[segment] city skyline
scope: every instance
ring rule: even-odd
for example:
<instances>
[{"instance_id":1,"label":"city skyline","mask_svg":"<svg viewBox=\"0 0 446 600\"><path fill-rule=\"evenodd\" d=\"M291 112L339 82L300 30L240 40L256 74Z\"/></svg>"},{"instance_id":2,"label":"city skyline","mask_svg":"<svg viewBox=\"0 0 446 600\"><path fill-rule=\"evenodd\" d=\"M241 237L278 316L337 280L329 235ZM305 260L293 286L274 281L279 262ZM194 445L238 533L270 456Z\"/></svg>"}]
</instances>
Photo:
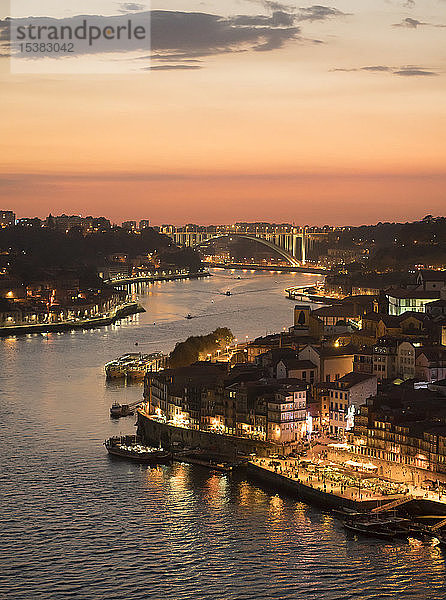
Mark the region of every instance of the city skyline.
<instances>
[{"instance_id":1,"label":"city skyline","mask_svg":"<svg viewBox=\"0 0 446 600\"><path fill-rule=\"evenodd\" d=\"M64 75L15 75L2 72L4 129L1 142L0 199L2 206L13 206L19 215L58 213L107 214L117 222L150 212L153 222L228 222L239 220L293 221L318 225L410 220L423 213L441 214L446 180L445 157L444 58L441 52L445 22L441 1L393 2L362 2L360 7L350 0L341 0L322 6L303 1L296 7L286 3L241 0L220 5L214 1L189 3L174 0L164 3L153 2L152 69L143 61L134 61L134 74ZM117 12L136 6L113 3L109 8Z\"/></svg>"},{"instance_id":2,"label":"city skyline","mask_svg":"<svg viewBox=\"0 0 446 600\"><path fill-rule=\"evenodd\" d=\"M308 223L292 221L269 221L265 219L245 220L240 220L224 222L197 222L189 221L167 222L155 221L150 218L145 218L141 215L134 215L131 217L124 217L116 221L110 218L108 214L73 213L63 212L59 214L55 213L42 214L21 214L16 212L14 207L8 207L0 211L2 213L10 213L13 217L17 225L24 225L23 221L38 219L44 225L48 217L61 217L85 219L106 219L112 227L128 226L133 223L135 224L134 228L139 229L149 227L155 228L172 226L179 229L192 226L208 228L211 227L225 227L239 225L267 225L277 227L295 227L298 229L308 228L313 229L328 227L332 229L354 228L360 226L374 226L378 222L363 222L356 224L346 222L332 223L327 222L315 223ZM400 223L421 222L427 217L442 218L442 215L426 215L424 210L413 219L388 221L381 220L378 223Z\"/></svg>"}]
</instances>

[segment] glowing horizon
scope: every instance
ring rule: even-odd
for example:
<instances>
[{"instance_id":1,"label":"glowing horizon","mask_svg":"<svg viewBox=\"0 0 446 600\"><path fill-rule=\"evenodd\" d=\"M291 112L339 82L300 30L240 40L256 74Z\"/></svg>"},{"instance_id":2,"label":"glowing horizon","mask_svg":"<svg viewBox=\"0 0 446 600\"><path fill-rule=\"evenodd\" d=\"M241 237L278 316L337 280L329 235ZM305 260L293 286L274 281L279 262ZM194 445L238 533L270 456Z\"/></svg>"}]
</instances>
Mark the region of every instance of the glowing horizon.
<instances>
[{"instance_id":1,"label":"glowing horizon","mask_svg":"<svg viewBox=\"0 0 446 600\"><path fill-rule=\"evenodd\" d=\"M0 205L24 216L70 213L105 215L117 222L145 217L156 223L267 221L341 225L412 219L444 212L446 129L444 94L445 60L442 50L446 19L439 1L419 0L415 3L363 0L359 6L351 0L338 0L325 6L302 1L296 9L284 4L247 0L226 3L171 0L161 6L151 3L159 19L178 24L173 40L155 36L151 72L136 60L134 75L12 75L1 72L3 125L1 138ZM116 11L128 5L115 3Z\"/></svg>"}]
</instances>

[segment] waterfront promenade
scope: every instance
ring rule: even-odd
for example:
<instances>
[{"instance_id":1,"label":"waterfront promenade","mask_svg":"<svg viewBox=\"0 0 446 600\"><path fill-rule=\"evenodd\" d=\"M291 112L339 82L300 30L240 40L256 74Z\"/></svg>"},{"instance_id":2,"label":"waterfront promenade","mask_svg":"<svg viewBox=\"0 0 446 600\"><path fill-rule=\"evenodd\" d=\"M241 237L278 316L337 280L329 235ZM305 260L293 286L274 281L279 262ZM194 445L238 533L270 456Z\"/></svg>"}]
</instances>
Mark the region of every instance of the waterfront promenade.
<instances>
[{"instance_id":1,"label":"waterfront promenade","mask_svg":"<svg viewBox=\"0 0 446 600\"><path fill-rule=\"evenodd\" d=\"M299 460L295 459L263 458L256 457L249 460L248 471L254 476L289 492L294 492L305 501L313 502L328 508L352 508L364 510L404 497L406 491L403 487L371 477L370 474L359 474L330 462L322 461L318 463L303 459Z\"/></svg>"},{"instance_id":2,"label":"waterfront promenade","mask_svg":"<svg viewBox=\"0 0 446 600\"><path fill-rule=\"evenodd\" d=\"M250 463L256 471L257 477L271 483L276 487L295 492L311 502L315 501L322 505L352 507L360 510L388 503L394 500L408 498L421 507L423 512L446 515L446 495L415 485L409 478L405 480L393 480L377 475L373 463L361 463L350 459L345 453L327 450L327 445L318 443L307 452L306 456L299 459L289 458L251 458Z\"/></svg>"},{"instance_id":3,"label":"waterfront promenade","mask_svg":"<svg viewBox=\"0 0 446 600\"><path fill-rule=\"evenodd\" d=\"M276 272L291 273L300 273L322 275L327 275L327 271L324 267L307 266L303 265L301 266L279 265L264 265L245 263L224 263L211 261L206 263L213 268L221 268L229 270L244 270Z\"/></svg>"},{"instance_id":4,"label":"waterfront promenade","mask_svg":"<svg viewBox=\"0 0 446 600\"><path fill-rule=\"evenodd\" d=\"M55 332L53 333L82 329L88 329L110 325L121 319L134 314L145 312L144 308L136 302L126 302L114 308L106 314L84 319L75 319L50 323L26 324L20 325L4 326L0 327L0 337L4 337L37 333L46 333Z\"/></svg>"},{"instance_id":5,"label":"waterfront promenade","mask_svg":"<svg viewBox=\"0 0 446 600\"><path fill-rule=\"evenodd\" d=\"M166 281L172 281L188 279L195 279L205 277L209 277L210 275L209 271L185 272L173 272L157 274L148 274L133 276L120 276L106 280L104 282L115 285L127 285L137 283L150 283Z\"/></svg>"}]
</instances>

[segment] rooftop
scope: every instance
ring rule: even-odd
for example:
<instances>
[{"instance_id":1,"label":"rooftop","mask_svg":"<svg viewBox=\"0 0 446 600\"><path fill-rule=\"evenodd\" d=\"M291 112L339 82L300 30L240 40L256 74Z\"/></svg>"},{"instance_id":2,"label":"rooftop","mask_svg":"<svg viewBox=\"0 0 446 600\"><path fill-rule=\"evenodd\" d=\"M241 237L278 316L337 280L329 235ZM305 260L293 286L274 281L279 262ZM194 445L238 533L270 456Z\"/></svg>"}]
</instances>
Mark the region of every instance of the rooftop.
<instances>
[{"instance_id":1,"label":"rooftop","mask_svg":"<svg viewBox=\"0 0 446 600\"><path fill-rule=\"evenodd\" d=\"M312 362L308 360L300 360L297 358L284 358L280 361L284 364L288 370L314 369L316 368L316 365Z\"/></svg>"},{"instance_id":2,"label":"rooftop","mask_svg":"<svg viewBox=\"0 0 446 600\"><path fill-rule=\"evenodd\" d=\"M429 307L446 307L446 299L440 299L435 301L434 301L427 304L426 306Z\"/></svg>"},{"instance_id":3,"label":"rooftop","mask_svg":"<svg viewBox=\"0 0 446 600\"><path fill-rule=\"evenodd\" d=\"M333 356L345 356L354 355L357 351L357 346L350 344L346 345L337 347L333 346L324 346L320 349L319 354L324 357Z\"/></svg>"},{"instance_id":4,"label":"rooftop","mask_svg":"<svg viewBox=\"0 0 446 600\"><path fill-rule=\"evenodd\" d=\"M388 290L385 292L387 297L397 298L404 299L437 299L439 295L439 291L432 291L418 290L403 288L394 288Z\"/></svg>"},{"instance_id":5,"label":"rooftop","mask_svg":"<svg viewBox=\"0 0 446 600\"><path fill-rule=\"evenodd\" d=\"M329 306L325 306L312 311L312 316L319 317L351 317L358 316L357 310L353 304L347 303L345 304L336 304Z\"/></svg>"},{"instance_id":6,"label":"rooftop","mask_svg":"<svg viewBox=\"0 0 446 600\"><path fill-rule=\"evenodd\" d=\"M446 282L446 270L435 270L423 269L419 271L418 276L420 276L426 281L442 281Z\"/></svg>"},{"instance_id":7,"label":"rooftop","mask_svg":"<svg viewBox=\"0 0 446 600\"><path fill-rule=\"evenodd\" d=\"M372 379L376 379L376 375L367 374L363 373L355 372L348 373L338 380L330 384L329 389L337 389L341 388L344 389L348 389L366 381Z\"/></svg>"},{"instance_id":8,"label":"rooftop","mask_svg":"<svg viewBox=\"0 0 446 600\"><path fill-rule=\"evenodd\" d=\"M372 305L376 297L376 296L368 294L363 294L361 295L351 295L346 297L342 299L341 304L358 304L363 306Z\"/></svg>"}]
</instances>

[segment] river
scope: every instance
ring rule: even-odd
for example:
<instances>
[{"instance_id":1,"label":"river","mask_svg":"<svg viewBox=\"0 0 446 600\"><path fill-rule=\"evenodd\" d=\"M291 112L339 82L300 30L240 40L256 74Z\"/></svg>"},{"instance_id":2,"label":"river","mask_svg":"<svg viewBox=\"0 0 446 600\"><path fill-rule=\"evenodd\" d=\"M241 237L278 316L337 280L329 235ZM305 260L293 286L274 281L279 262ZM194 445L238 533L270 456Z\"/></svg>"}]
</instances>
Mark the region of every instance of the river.
<instances>
[{"instance_id":1,"label":"river","mask_svg":"<svg viewBox=\"0 0 446 600\"><path fill-rule=\"evenodd\" d=\"M177 464L152 469L109 458L101 443L112 434L134 432L134 417L111 422L107 413L113 401L130 402L141 397L141 385L106 384L102 367L106 361L128 351L171 350L175 343L192 334L208 333L218 326L229 326L240 341L291 326L293 303L284 297L284 287L314 282L318 277L300 274L215 271L208 279L157 283L132 290L148 311L101 330L0 339L1 457L0 494L1 501L0 598L11 600L57 600L73 598L81 600L253 600L372 599L437 600L445 598L446 553L438 547L353 538L331 515L246 481L242 475L218 475L201 468Z\"/></svg>"}]
</instances>

